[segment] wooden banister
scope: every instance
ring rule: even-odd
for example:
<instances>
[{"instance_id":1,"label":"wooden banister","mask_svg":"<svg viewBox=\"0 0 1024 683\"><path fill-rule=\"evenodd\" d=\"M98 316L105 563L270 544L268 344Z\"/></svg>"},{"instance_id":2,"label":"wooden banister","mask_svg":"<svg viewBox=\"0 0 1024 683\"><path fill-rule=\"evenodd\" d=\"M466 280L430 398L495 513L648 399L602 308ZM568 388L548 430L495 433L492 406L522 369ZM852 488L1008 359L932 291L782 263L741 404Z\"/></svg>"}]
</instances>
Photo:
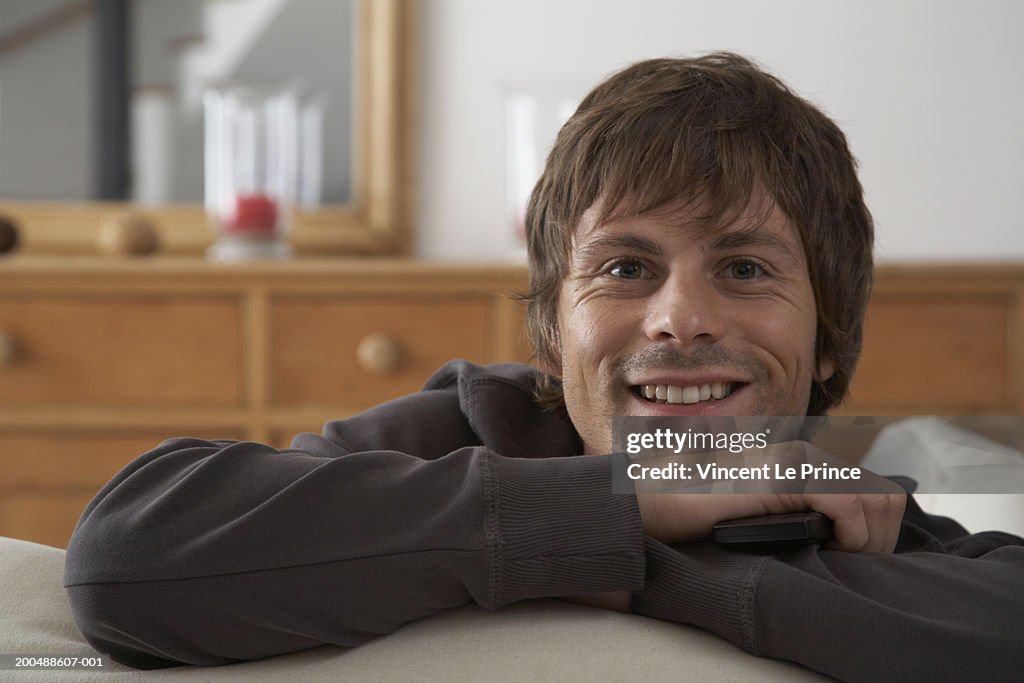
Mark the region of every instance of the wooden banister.
<instances>
[{"instance_id":1,"label":"wooden banister","mask_svg":"<svg viewBox=\"0 0 1024 683\"><path fill-rule=\"evenodd\" d=\"M4 35L0 35L0 56L29 44L53 32L58 31L75 22L93 13L93 0L73 0L67 2L11 31Z\"/></svg>"}]
</instances>

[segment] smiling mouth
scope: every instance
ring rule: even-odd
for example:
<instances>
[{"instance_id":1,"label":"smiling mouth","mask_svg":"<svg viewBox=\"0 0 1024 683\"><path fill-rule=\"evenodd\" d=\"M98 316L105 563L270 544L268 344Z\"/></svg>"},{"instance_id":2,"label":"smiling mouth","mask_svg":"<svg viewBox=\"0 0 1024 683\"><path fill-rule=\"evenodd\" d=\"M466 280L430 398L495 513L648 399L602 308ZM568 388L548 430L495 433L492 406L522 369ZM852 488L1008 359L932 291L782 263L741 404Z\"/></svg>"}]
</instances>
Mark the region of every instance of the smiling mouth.
<instances>
[{"instance_id":1,"label":"smiling mouth","mask_svg":"<svg viewBox=\"0 0 1024 683\"><path fill-rule=\"evenodd\" d=\"M632 387L633 392L646 401L658 404L692 404L717 401L726 398L742 384L734 382L715 382L704 384L684 387L680 386L660 384L636 385Z\"/></svg>"}]
</instances>

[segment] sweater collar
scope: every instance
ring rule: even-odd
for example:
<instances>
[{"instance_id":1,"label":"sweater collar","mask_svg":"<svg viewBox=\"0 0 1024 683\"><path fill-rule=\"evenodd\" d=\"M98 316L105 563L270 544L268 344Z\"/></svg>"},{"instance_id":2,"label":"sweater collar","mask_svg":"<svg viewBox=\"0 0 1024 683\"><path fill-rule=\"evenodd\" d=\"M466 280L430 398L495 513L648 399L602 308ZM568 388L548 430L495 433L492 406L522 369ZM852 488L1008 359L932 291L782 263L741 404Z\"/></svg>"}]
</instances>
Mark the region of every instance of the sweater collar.
<instances>
[{"instance_id":1,"label":"sweater collar","mask_svg":"<svg viewBox=\"0 0 1024 683\"><path fill-rule=\"evenodd\" d=\"M480 366L464 361L454 361L445 366L428 381L425 389L438 388L457 384L461 410L484 446L505 456L525 458L574 456L582 454L582 443L564 407L547 411L538 405L534 397L534 388L540 372L525 364L503 364Z\"/></svg>"}]
</instances>

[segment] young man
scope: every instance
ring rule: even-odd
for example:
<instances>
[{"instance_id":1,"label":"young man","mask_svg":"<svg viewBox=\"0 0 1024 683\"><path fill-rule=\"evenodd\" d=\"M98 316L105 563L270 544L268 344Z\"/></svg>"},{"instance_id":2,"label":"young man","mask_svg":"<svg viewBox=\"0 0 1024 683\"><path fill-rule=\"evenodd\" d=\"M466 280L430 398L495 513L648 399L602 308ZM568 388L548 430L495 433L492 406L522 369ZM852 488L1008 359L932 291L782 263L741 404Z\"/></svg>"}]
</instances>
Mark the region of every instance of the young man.
<instances>
[{"instance_id":1,"label":"young man","mask_svg":"<svg viewBox=\"0 0 1024 683\"><path fill-rule=\"evenodd\" d=\"M901 493L674 496L612 492L611 419L631 415L821 415L844 397L856 362L871 276L872 225L843 135L824 115L742 57L720 53L696 59L642 61L596 87L562 130L531 200L527 220L531 274L528 324L543 373L516 364L483 368L457 361L442 368L420 393L326 425L321 436L300 434L287 452L252 443L174 439L140 457L103 489L84 514L68 550L66 582L78 625L95 648L135 667L221 663L276 655L328 643L352 646L439 611L473 602L490 609L528 598L563 597L703 627L756 654L789 659L838 678L1008 678L1024 666L1024 540L999 532L969 536L955 522L925 515ZM714 522L755 514L811 509L835 520L836 542L775 555L729 551L707 541Z\"/></svg>"}]
</instances>

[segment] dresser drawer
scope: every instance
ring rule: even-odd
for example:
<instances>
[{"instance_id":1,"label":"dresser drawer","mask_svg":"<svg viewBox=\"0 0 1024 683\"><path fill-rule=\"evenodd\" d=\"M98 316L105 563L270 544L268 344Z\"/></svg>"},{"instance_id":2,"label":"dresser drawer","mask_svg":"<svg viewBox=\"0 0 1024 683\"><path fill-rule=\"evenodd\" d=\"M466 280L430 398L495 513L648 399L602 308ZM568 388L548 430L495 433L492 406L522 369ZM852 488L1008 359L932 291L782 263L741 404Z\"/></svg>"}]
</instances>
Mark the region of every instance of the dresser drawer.
<instances>
[{"instance_id":1,"label":"dresser drawer","mask_svg":"<svg viewBox=\"0 0 1024 683\"><path fill-rule=\"evenodd\" d=\"M426 379L442 364L454 358L464 358L476 362L487 362L492 345L491 316L487 297L469 298L439 297L418 299L363 296L358 298L279 297L272 302L270 351L272 358L271 389L272 403L283 406L318 405L366 407L419 390Z\"/></svg>"},{"instance_id":2,"label":"dresser drawer","mask_svg":"<svg viewBox=\"0 0 1024 683\"><path fill-rule=\"evenodd\" d=\"M944 295L923 296L919 293L879 292L873 297L866 316L864 347L851 390L852 405L846 406L843 412L873 411L902 413L935 412L954 415L1004 412L1013 399L1010 338L1011 302L1004 294L965 294L952 291Z\"/></svg>"},{"instance_id":3,"label":"dresser drawer","mask_svg":"<svg viewBox=\"0 0 1024 683\"><path fill-rule=\"evenodd\" d=\"M0 536L7 536L62 547L66 545L81 513L95 494L126 465L170 436L188 434L206 438L241 438L239 430L149 430L132 433L14 432L0 431Z\"/></svg>"},{"instance_id":4,"label":"dresser drawer","mask_svg":"<svg viewBox=\"0 0 1024 683\"><path fill-rule=\"evenodd\" d=\"M0 362L0 405L26 406L61 403L235 406L241 402L240 317L237 297L148 296L96 298L48 295L0 297L0 335L8 348Z\"/></svg>"},{"instance_id":5,"label":"dresser drawer","mask_svg":"<svg viewBox=\"0 0 1024 683\"><path fill-rule=\"evenodd\" d=\"M96 491L122 468L138 456L155 447L169 435L165 433L111 434L81 433L74 432L64 433L40 430L36 432L0 432L0 492L38 490L44 488L74 489L88 493Z\"/></svg>"},{"instance_id":6,"label":"dresser drawer","mask_svg":"<svg viewBox=\"0 0 1024 683\"><path fill-rule=\"evenodd\" d=\"M0 495L0 536L20 539L61 548L66 548L76 524L82 512L94 495L90 493L50 491L42 492L7 494Z\"/></svg>"},{"instance_id":7,"label":"dresser drawer","mask_svg":"<svg viewBox=\"0 0 1024 683\"><path fill-rule=\"evenodd\" d=\"M82 512L94 495L121 469L139 455L159 443L159 438L140 436L125 437L88 435L8 434L0 433L0 535L61 547L65 547Z\"/></svg>"}]
</instances>

